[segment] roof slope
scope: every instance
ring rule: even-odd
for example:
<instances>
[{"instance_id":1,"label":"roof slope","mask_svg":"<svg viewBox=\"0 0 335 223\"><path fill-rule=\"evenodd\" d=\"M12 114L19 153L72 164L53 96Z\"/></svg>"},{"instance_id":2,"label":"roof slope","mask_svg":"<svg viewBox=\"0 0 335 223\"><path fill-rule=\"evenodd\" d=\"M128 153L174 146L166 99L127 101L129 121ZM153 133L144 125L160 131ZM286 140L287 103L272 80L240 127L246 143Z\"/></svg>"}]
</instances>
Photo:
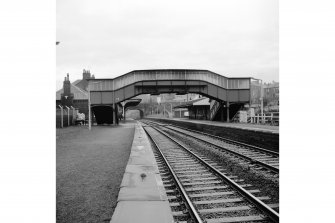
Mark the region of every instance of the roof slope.
<instances>
[{"instance_id":1,"label":"roof slope","mask_svg":"<svg viewBox=\"0 0 335 223\"><path fill-rule=\"evenodd\" d=\"M74 95L74 100L88 100L88 93L84 90L74 85L74 84L76 81L72 83L71 82L70 88L71 86L71 93L75 94ZM59 90L56 93L56 100L61 100L61 95L64 91L63 92L63 88Z\"/></svg>"},{"instance_id":2,"label":"roof slope","mask_svg":"<svg viewBox=\"0 0 335 223\"><path fill-rule=\"evenodd\" d=\"M193 106L208 105L210 105L209 100L209 98L203 97L205 98L200 98L190 101L187 102L181 105L174 106L173 108L185 108Z\"/></svg>"}]
</instances>

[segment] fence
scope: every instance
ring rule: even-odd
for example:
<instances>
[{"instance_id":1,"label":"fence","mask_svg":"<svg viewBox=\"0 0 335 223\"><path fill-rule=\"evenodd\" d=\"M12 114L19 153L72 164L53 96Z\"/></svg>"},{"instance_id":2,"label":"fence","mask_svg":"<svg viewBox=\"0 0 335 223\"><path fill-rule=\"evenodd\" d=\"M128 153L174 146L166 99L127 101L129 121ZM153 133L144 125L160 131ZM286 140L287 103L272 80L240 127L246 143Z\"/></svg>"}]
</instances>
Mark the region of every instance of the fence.
<instances>
[{"instance_id":1,"label":"fence","mask_svg":"<svg viewBox=\"0 0 335 223\"><path fill-rule=\"evenodd\" d=\"M250 117L250 123L255 123L259 124L264 123L262 124L268 123L272 125L279 125L279 113L275 112L273 113L267 114L269 115L264 114L263 117L259 114L255 115L254 117Z\"/></svg>"},{"instance_id":2,"label":"fence","mask_svg":"<svg viewBox=\"0 0 335 223\"><path fill-rule=\"evenodd\" d=\"M59 105L56 109L56 127L59 128L67 127L75 124L75 121L77 113L76 109L71 106L70 108L66 106L63 106L65 107Z\"/></svg>"}]
</instances>

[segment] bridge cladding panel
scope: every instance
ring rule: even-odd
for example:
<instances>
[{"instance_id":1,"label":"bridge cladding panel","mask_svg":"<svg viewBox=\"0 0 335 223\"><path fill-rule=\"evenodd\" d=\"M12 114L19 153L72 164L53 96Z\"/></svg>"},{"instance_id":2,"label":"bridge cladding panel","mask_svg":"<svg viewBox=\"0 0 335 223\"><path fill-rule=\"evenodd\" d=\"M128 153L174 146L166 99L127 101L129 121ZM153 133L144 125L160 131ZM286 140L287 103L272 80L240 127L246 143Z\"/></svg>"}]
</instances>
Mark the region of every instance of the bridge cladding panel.
<instances>
[{"instance_id":1,"label":"bridge cladding panel","mask_svg":"<svg viewBox=\"0 0 335 223\"><path fill-rule=\"evenodd\" d=\"M218 97L217 98L223 101L226 101L227 99L227 90L226 89L218 88Z\"/></svg>"},{"instance_id":2,"label":"bridge cladding panel","mask_svg":"<svg viewBox=\"0 0 335 223\"><path fill-rule=\"evenodd\" d=\"M174 86L183 85L181 86L185 85L185 81L171 81L171 84ZM189 85L189 82L187 82L187 85Z\"/></svg>"},{"instance_id":3,"label":"bridge cladding panel","mask_svg":"<svg viewBox=\"0 0 335 223\"><path fill-rule=\"evenodd\" d=\"M238 98L239 92L239 90L229 90L228 97L228 101L231 102L239 102L239 96Z\"/></svg>"},{"instance_id":4,"label":"bridge cladding panel","mask_svg":"<svg viewBox=\"0 0 335 223\"><path fill-rule=\"evenodd\" d=\"M115 93L115 102L117 103L124 100L124 89L121 88L121 89L116 90Z\"/></svg>"},{"instance_id":5,"label":"bridge cladding panel","mask_svg":"<svg viewBox=\"0 0 335 223\"><path fill-rule=\"evenodd\" d=\"M125 94L125 98L127 99L133 97L135 94L135 88L133 83L132 85L128 86L124 89Z\"/></svg>"},{"instance_id":6,"label":"bridge cladding panel","mask_svg":"<svg viewBox=\"0 0 335 223\"><path fill-rule=\"evenodd\" d=\"M212 84L208 84L208 95L214 98L218 98L218 87Z\"/></svg>"},{"instance_id":7,"label":"bridge cladding panel","mask_svg":"<svg viewBox=\"0 0 335 223\"><path fill-rule=\"evenodd\" d=\"M91 104L101 104L102 102L102 92L90 92L90 96Z\"/></svg>"},{"instance_id":8,"label":"bridge cladding panel","mask_svg":"<svg viewBox=\"0 0 335 223\"><path fill-rule=\"evenodd\" d=\"M157 85L160 86L171 86L171 81L157 81Z\"/></svg>"},{"instance_id":9,"label":"bridge cladding panel","mask_svg":"<svg viewBox=\"0 0 335 223\"><path fill-rule=\"evenodd\" d=\"M144 83L143 81L143 86L156 86L156 81L145 81Z\"/></svg>"},{"instance_id":10,"label":"bridge cladding panel","mask_svg":"<svg viewBox=\"0 0 335 223\"><path fill-rule=\"evenodd\" d=\"M191 80L190 82L189 79L186 83L188 84L186 85L193 86L191 85L195 86L199 86L200 85L200 81Z\"/></svg>"},{"instance_id":11,"label":"bridge cladding panel","mask_svg":"<svg viewBox=\"0 0 335 223\"><path fill-rule=\"evenodd\" d=\"M250 91L248 90L239 90L239 101L244 102L249 102L250 98Z\"/></svg>"},{"instance_id":12,"label":"bridge cladding panel","mask_svg":"<svg viewBox=\"0 0 335 223\"><path fill-rule=\"evenodd\" d=\"M222 101L237 102L248 102L253 96L250 82L252 78L228 78L217 74L207 70L180 70L173 69L169 70L146 70L134 71L113 79L93 79L89 81L89 84L91 92L91 98L92 104L109 104L113 102L111 91L115 91L115 101L116 103L140 94L152 94L176 92L177 93L199 93Z\"/></svg>"},{"instance_id":13,"label":"bridge cladding panel","mask_svg":"<svg viewBox=\"0 0 335 223\"><path fill-rule=\"evenodd\" d=\"M102 92L102 104L113 104L113 92Z\"/></svg>"}]
</instances>

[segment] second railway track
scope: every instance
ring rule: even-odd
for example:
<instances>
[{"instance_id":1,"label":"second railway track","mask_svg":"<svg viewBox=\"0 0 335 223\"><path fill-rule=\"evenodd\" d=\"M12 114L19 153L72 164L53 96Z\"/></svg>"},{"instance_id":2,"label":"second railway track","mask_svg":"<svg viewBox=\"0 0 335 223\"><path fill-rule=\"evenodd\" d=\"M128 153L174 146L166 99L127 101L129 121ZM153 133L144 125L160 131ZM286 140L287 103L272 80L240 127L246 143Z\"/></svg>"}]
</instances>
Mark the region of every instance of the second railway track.
<instances>
[{"instance_id":1,"label":"second railway track","mask_svg":"<svg viewBox=\"0 0 335 223\"><path fill-rule=\"evenodd\" d=\"M159 152L160 156L159 165L166 165L166 170L163 174L162 178L167 189L166 191L172 206L175 210L174 215L179 222L244 222L279 222L279 214L271 208L271 205L262 202L269 198L265 197L256 197L259 190L254 189L252 185L243 183L243 180L237 178L226 174L226 170L216 165L210 160L194 153L186 148L162 131L152 126L144 125L144 128ZM180 205L186 207L182 208L175 208Z\"/></svg>"},{"instance_id":2,"label":"second railway track","mask_svg":"<svg viewBox=\"0 0 335 223\"><path fill-rule=\"evenodd\" d=\"M167 129L203 142L211 145L221 149L232 154L240 157L246 160L256 167L264 168L270 171L275 174L279 174L279 153L253 146L227 139L205 133L172 125L163 124L151 121L145 120L143 123L150 125L157 125L161 128Z\"/></svg>"}]
</instances>

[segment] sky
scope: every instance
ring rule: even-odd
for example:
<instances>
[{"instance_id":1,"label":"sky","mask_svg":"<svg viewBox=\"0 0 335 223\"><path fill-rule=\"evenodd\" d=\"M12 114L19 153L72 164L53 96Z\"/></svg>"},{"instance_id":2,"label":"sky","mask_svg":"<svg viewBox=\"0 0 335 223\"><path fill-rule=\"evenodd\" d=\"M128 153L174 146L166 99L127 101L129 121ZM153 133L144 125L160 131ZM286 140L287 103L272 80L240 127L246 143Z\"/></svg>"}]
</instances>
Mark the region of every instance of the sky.
<instances>
[{"instance_id":1,"label":"sky","mask_svg":"<svg viewBox=\"0 0 335 223\"><path fill-rule=\"evenodd\" d=\"M98 78L113 78L133 70L146 69L206 69L228 77L250 77L259 78L266 82L279 81L279 27L278 0L213 0L207 1L187 0L67 0L57 0L56 37L60 44L56 46L57 57L56 86L60 90L65 76L69 72L71 82L82 78L82 69L87 69Z\"/></svg>"}]
</instances>

